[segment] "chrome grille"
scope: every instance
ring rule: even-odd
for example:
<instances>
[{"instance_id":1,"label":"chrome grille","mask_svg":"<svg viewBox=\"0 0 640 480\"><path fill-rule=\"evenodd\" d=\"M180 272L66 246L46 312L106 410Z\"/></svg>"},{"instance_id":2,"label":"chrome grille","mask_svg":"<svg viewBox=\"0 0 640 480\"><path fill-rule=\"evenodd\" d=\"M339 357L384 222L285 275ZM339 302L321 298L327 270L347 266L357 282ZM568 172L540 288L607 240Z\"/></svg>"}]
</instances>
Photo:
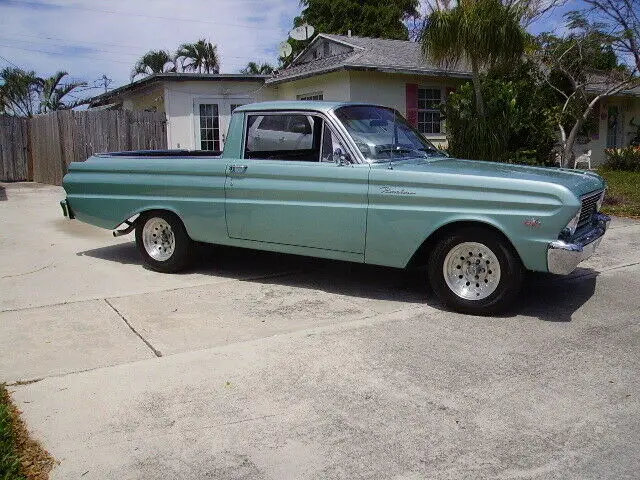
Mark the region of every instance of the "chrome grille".
<instances>
[{"instance_id":1,"label":"chrome grille","mask_svg":"<svg viewBox=\"0 0 640 480\"><path fill-rule=\"evenodd\" d=\"M593 216L597 211L597 204L599 199L602 194L602 190L594 193L589 194L581 199L582 204L577 229L591 222Z\"/></svg>"}]
</instances>

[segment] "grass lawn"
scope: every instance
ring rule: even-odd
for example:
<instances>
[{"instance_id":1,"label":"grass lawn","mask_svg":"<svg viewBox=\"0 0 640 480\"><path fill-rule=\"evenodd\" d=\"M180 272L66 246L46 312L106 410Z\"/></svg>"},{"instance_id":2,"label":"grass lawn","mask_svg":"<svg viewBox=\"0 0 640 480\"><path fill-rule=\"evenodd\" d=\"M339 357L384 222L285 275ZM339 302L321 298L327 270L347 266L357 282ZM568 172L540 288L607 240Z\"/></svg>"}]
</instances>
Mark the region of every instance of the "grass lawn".
<instances>
[{"instance_id":1,"label":"grass lawn","mask_svg":"<svg viewBox=\"0 0 640 480\"><path fill-rule=\"evenodd\" d=\"M0 480L48 480L48 474L56 462L49 455L38 443L29 438L25 425L19 417L19 412L12 403L5 385L0 384Z\"/></svg>"},{"instance_id":2,"label":"grass lawn","mask_svg":"<svg viewBox=\"0 0 640 480\"><path fill-rule=\"evenodd\" d=\"M19 474L20 463L16 449L16 437L13 425L13 409L10 403L8 393L4 385L0 385L0 479L15 480L26 478Z\"/></svg>"},{"instance_id":3,"label":"grass lawn","mask_svg":"<svg viewBox=\"0 0 640 480\"><path fill-rule=\"evenodd\" d=\"M608 214L629 217L640 218L640 172L614 171L601 170L597 172L606 179L608 188L603 208L603 212Z\"/></svg>"}]
</instances>

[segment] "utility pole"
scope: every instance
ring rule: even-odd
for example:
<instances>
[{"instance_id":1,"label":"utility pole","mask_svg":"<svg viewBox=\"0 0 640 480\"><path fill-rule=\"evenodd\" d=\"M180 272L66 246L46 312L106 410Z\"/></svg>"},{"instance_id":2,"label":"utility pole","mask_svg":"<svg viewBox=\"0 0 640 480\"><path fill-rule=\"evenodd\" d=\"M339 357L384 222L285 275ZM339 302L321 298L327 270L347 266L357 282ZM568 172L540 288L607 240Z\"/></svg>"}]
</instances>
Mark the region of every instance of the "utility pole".
<instances>
[{"instance_id":1,"label":"utility pole","mask_svg":"<svg viewBox=\"0 0 640 480\"><path fill-rule=\"evenodd\" d=\"M108 86L114 81L112 79L106 76L106 74L103 74L98 81L100 85L104 87L104 90L105 94L108 90Z\"/></svg>"}]
</instances>

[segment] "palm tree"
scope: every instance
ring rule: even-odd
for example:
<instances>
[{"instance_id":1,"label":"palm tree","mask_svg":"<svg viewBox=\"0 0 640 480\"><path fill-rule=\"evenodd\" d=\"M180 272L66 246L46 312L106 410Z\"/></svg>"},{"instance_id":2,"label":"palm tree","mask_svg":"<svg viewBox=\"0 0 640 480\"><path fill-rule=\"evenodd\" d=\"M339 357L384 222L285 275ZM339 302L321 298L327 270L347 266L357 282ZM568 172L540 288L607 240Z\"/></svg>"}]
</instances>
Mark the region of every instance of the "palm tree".
<instances>
[{"instance_id":1,"label":"palm tree","mask_svg":"<svg viewBox=\"0 0 640 480\"><path fill-rule=\"evenodd\" d=\"M175 56L176 61L180 60L183 71L191 71L201 73L218 73L220 68L220 61L217 52L217 46L213 44L205 39L200 39L195 43L186 43L181 45L178 49Z\"/></svg>"},{"instance_id":2,"label":"palm tree","mask_svg":"<svg viewBox=\"0 0 640 480\"><path fill-rule=\"evenodd\" d=\"M151 50L144 54L135 65L131 74L131 82L138 76L141 75L145 76L158 73L172 72L176 72L175 60L170 54L170 53L164 50Z\"/></svg>"},{"instance_id":3,"label":"palm tree","mask_svg":"<svg viewBox=\"0 0 640 480\"><path fill-rule=\"evenodd\" d=\"M0 111L9 114L23 116L31 116L38 112L37 102L39 97L39 91L40 85L39 80L34 71L27 71L17 68L4 68L0 73Z\"/></svg>"},{"instance_id":4,"label":"palm tree","mask_svg":"<svg viewBox=\"0 0 640 480\"><path fill-rule=\"evenodd\" d=\"M499 0L459 0L454 7L448 10L437 9L432 12L427 19L422 38L422 49L425 56L440 65L445 65L463 60L468 62L471 68L477 111L481 118L485 118L485 105L481 91L480 70L500 63L505 64L518 59L524 51L528 38L527 34L520 24L520 20L525 12L523 8L524 3L516 2L506 5Z\"/></svg>"},{"instance_id":5,"label":"palm tree","mask_svg":"<svg viewBox=\"0 0 640 480\"><path fill-rule=\"evenodd\" d=\"M267 63L263 63L260 65L257 63L252 61L247 64L247 66L240 70L240 73L247 74L263 74L268 75L274 73L274 67Z\"/></svg>"},{"instance_id":6,"label":"palm tree","mask_svg":"<svg viewBox=\"0 0 640 480\"><path fill-rule=\"evenodd\" d=\"M61 84L61 80L69 74L64 71L60 71L50 77L38 79L41 87L40 98L40 112L44 113L57 110L68 109L84 104L87 100L77 100L70 102L64 102L63 98L78 88L86 86L86 82L70 82L65 84Z\"/></svg>"}]
</instances>

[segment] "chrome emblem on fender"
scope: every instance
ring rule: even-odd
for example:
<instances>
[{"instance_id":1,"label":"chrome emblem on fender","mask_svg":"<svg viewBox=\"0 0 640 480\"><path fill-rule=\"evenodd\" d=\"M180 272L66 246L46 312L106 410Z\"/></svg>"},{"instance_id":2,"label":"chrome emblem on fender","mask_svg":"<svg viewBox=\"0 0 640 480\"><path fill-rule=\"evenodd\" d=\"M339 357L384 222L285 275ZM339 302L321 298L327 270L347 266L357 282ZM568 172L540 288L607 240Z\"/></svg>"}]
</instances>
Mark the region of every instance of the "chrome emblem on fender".
<instances>
[{"instance_id":1,"label":"chrome emblem on fender","mask_svg":"<svg viewBox=\"0 0 640 480\"><path fill-rule=\"evenodd\" d=\"M527 226L533 228L539 228L541 225L541 223L539 219L535 218L529 218L531 219L527 219L522 223Z\"/></svg>"},{"instance_id":2,"label":"chrome emblem on fender","mask_svg":"<svg viewBox=\"0 0 640 480\"><path fill-rule=\"evenodd\" d=\"M400 195L416 195L416 193L417 192L408 190L401 186L382 186L380 187L382 195L383 194Z\"/></svg>"}]
</instances>

